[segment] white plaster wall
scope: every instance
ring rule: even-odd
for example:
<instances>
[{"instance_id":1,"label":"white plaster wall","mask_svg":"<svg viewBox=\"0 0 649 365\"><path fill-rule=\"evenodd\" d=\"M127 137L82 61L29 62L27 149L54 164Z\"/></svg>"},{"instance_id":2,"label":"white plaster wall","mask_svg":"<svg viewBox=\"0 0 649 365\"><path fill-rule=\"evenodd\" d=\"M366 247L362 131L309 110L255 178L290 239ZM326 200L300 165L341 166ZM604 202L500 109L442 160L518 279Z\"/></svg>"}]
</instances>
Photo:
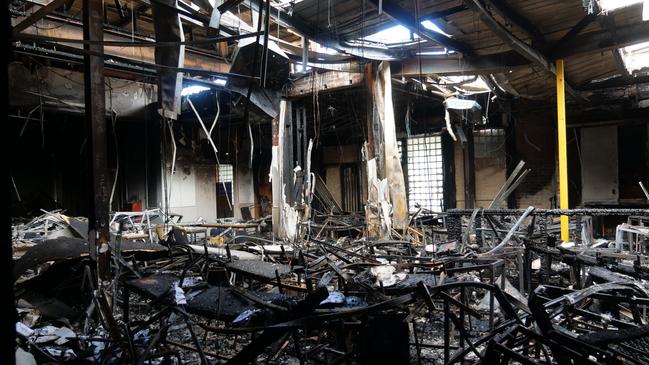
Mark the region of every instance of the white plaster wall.
<instances>
[{"instance_id":1,"label":"white plaster wall","mask_svg":"<svg viewBox=\"0 0 649 365\"><path fill-rule=\"evenodd\" d=\"M170 184L171 191L170 206L169 210L171 212L183 215L183 222L189 222L198 220L201 217L207 221L215 221L217 216L216 211L216 167L208 165L192 165L191 163L177 162L176 172L172 178L168 177ZM185 173L189 170L189 175Z\"/></svg>"},{"instance_id":2,"label":"white plaster wall","mask_svg":"<svg viewBox=\"0 0 649 365\"><path fill-rule=\"evenodd\" d=\"M252 170L247 167L244 163L240 163L235 167L234 186L234 218L242 218L241 213L241 207L249 207L252 217L256 218L255 200L253 175Z\"/></svg>"}]
</instances>

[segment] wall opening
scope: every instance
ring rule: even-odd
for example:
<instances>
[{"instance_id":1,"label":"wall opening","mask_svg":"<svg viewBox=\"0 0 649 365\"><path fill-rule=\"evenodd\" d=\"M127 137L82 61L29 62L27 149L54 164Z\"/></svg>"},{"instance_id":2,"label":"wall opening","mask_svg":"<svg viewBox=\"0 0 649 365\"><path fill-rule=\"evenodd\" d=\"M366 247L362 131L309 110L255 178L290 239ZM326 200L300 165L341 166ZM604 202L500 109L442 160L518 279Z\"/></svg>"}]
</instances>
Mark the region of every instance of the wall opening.
<instances>
[{"instance_id":1,"label":"wall opening","mask_svg":"<svg viewBox=\"0 0 649 365\"><path fill-rule=\"evenodd\" d=\"M409 211L414 212L420 207L434 211L439 212L443 210L443 198L444 194L443 183L444 178L443 169L443 162L441 140L441 136L414 136L408 137L405 141L405 158L406 162L408 194ZM399 152L403 155L403 143L399 143Z\"/></svg>"}]
</instances>

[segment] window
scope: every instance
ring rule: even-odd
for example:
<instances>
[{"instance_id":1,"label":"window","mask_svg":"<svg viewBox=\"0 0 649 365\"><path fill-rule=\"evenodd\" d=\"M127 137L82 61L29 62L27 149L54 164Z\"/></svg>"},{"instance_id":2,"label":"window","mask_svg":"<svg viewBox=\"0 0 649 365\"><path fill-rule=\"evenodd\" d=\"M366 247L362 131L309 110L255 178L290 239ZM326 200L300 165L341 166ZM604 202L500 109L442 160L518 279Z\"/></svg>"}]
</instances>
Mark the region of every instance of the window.
<instances>
[{"instance_id":1,"label":"window","mask_svg":"<svg viewBox=\"0 0 649 365\"><path fill-rule=\"evenodd\" d=\"M218 196L227 197L231 202L233 198L232 186L233 180L233 166L228 164L222 164L218 166L217 185L217 192Z\"/></svg>"},{"instance_id":2,"label":"window","mask_svg":"<svg viewBox=\"0 0 649 365\"><path fill-rule=\"evenodd\" d=\"M487 128L489 129L474 130L474 150L476 162L480 161L481 166L491 166L500 169L506 169L506 148L505 144L506 140L505 134L505 130L501 128Z\"/></svg>"},{"instance_id":3,"label":"window","mask_svg":"<svg viewBox=\"0 0 649 365\"><path fill-rule=\"evenodd\" d=\"M416 205L437 212L442 211L443 207L443 167L441 141L441 136L416 136L407 138L406 154L408 175L408 198L410 211L413 212L418 209ZM402 149L400 143L399 147L400 153Z\"/></svg>"},{"instance_id":4,"label":"window","mask_svg":"<svg viewBox=\"0 0 649 365\"><path fill-rule=\"evenodd\" d=\"M231 165L225 164L221 164L218 169L218 182L232 182L233 180L233 166Z\"/></svg>"}]
</instances>

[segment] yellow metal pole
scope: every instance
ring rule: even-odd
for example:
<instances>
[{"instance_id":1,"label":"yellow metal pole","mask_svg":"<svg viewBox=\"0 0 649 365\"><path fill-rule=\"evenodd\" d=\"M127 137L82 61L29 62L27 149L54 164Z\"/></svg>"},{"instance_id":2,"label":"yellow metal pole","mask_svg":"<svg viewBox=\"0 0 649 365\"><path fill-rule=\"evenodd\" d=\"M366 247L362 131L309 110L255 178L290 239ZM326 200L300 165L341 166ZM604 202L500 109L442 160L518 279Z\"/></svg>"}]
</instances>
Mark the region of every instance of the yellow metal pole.
<instances>
[{"instance_id":1,"label":"yellow metal pole","mask_svg":"<svg viewBox=\"0 0 649 365\"><path fill-rule=\"evenodd\" d=\"M559 177L559 187L560 209L568 209L568 170L567 151L566 128L565 98L564 75L564 63L561 59L556 61L556 78L557 100L557 118L558 140ZM569 216L561 215L561 240L565 241L569 241Z\"/></svg>"}]
</instances>

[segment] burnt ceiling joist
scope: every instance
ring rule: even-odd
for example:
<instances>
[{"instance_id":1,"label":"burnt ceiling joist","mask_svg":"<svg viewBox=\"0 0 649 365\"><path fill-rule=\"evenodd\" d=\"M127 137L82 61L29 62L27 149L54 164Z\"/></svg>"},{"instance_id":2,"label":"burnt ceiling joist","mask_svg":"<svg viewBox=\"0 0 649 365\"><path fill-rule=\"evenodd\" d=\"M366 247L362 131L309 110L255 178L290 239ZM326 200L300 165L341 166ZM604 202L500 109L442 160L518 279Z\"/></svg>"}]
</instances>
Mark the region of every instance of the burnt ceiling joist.
<instances>
[{"instance_id":1,"label":"burnt ceiling joist","mask_svg":"<svg viewBox=\"0 0 649 365\"><path fill-rule=\"evenodd\" d=\"M392 63L391 67L395 76L417 76L423 74L436 74L445 76L475 74L486 75L496 73L506 73L516 68L529 66L530 62L519 54L513 51L509 51L501 53L482 56L470 61L462 57L445 57L441 58L429 57L412 58Z\"/></svg>"},{"instance_id":2,"label":"burnt ceiling joist","mask_svg":"<svg viewBox=\"0 0 649 365\"><path fill-rule=\"evenodd\" d=\"M306 22L297 14L290 15L285 14L279 18L276 12L270 11L270 18L279 25L284 27L293 29L302 36L323 46L329 48L352 55L370 59L385 60L394 60L396 56L394 52L389 52L386 50L371 48L364 48L347 44L342 40L327 33L318 31L313 25ZM258 12L260 8L260 2L263 0L252 0L248 3L244 3L253 11Z\"/></svg>"},{"instance_id":3,"label":"burnt ceiling joist","mask_svg":"<svg viewBox=\"0 0 649 365\"><path fill-rule=\"evenodd\" d=\"M516 27L520 29L529 36L532 41L532 45L542 46L545 42L543 34L536 25L535 25L510 6L505 0L485 0L485 4L489 5L491 11L498 14L501 17L509 22Z\"/></svg>"},{"instance_id":4,"label":"burnt ceiling joist","mask_svg":"<svg viewBox=\"0 0 649 365\"><path fill-rule=\"evenodd\" d=\"M42 7L23 20L19 23L13 28L14 34L19 33L23 31L37 22L50 13L62 6L66 3L67 0L54 0Z\"/></svg>"},{"instance_id":5,"label":"burnt ceiling joist","mask_svg":"<svg viewBox=\"0 0 649 365\"><path fill-rule=\"evenodd\" d=\"M492 4L492 0L467 0L467 5L479 16L483 23L507 45L534 64L537 64L555 76L556 72L554 63L541 52L537 49L529 45L518 38L496 20L488 8L493 9L498 8ZM581 93L573 88L567 81L565 87L568 93L579 102L587 101ZM518 27L522 29L532 40L535 36L529 33L524 26L519 24ZM512 23L516 23L511 19L505 18ZM503 12L500 16L506 16ZM522 16L515 16L520 19Z\"/></svg>"},{"instance_id":6,"label":"burnt ceiling joist","mask_svg":"<svg viewBox=\"0 0 649 365\"><path fill-rule=\"evenodd\" d=\"M549 46L545 50L548 55L552 58L557 58L557 51L564 47L564 46L570 42L599 16L597 13L592 13L585 16L567 32L555 43Z\"/></svg>"}]
</instances>

